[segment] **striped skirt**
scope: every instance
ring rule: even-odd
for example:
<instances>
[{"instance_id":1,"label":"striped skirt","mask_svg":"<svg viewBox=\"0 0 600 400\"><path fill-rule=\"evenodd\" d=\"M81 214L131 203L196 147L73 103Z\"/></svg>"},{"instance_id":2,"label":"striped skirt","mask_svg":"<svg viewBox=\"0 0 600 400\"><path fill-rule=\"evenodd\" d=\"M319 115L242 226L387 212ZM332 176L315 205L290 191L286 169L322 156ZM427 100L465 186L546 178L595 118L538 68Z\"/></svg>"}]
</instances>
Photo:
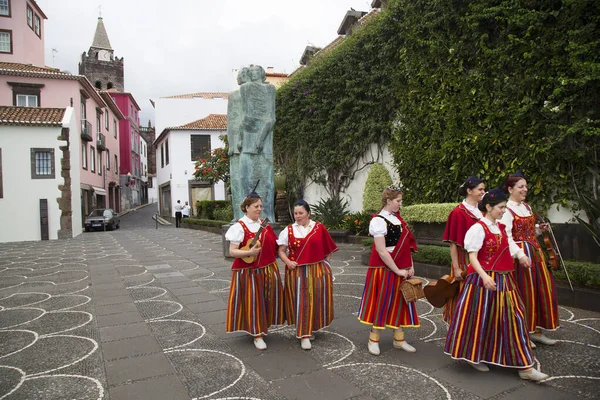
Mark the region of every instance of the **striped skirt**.
<instances>
[{"instance_id":1,"label":"striped skirt","mask_svg":"<svg viewBox=\"0 0 600 400\"><path fill-rule=\"evenodd\" d=\"M455 311L448 329L444 352L453 358L465 360L476 363L482 362L508 367L527 368L533 365L534 357L530 345L525 319L525 309L512 273L503 274L490 272L490 276L495 280L497 291L491 291L484 288L480 276L476 273L472 273L466 278L464 287L460 294Z\"/></svg>"},{"instance_id":2,"label":"striped skirt","mask_svg":"<svg viewBox=\"0 0 600 400\"><path fill-rule=\"evenodd\" d=\"M226 332L236 332L241 331L246 332L253 336L260 336L268 333L268 328L272 325L281 325L285 322L284 312L283 289L278 267L276 262L264 267L256 269L248 268L233 270L227 311Z\"/></svg>"},{"instance_id":3,"label":"striped skirt","mask_svg":"<svg viewBox=\"0 0 600 400\"><path fill-rule=\"evenodd\" d=\"M400 289L400 285L404 279L400 277L386 267L369 267L367 273L364 288L359 310L358 318L360 322L371 325L376 329L383 329L387 327L395 329L402 327L420 327L415 302L406 303Z\"/></svg>"},{"instance_id":4,"label":"striped skirt","mask_svg":"<svg viewBox=\"0 0 600 400\"><path fill-rule=\"evenodd\" d=\"M554 278L547 265L544 254L541 249L537 249L528 242L518 242L519 246L531 260L531 268L526 268L519 265L518 260L515 261L515 274L517 283L527 312L526 316L528 331L533 332L538 328L550 330L556 330L560 325L558 309L558 304Z\"/></svg>"},{"instance_id":5,"label":"striped skirt","mask_svg":"<svg viewBox=\"0 0 600 400\"><path fill-rule=\"evenodd\" d=\"M443 320L448 324L451 322L452 316L456 307L456 304L458 300L459 294L462 289L464 285L464 280L459 283L459 290L457 294L453 297L448 300L444 306L443 311ZM468 264L468 252L459 246L457 249L458 257L458 263L462 271L466 271ZM450 278L454 278L454 270L451 266Z\"/></svg>"},{"instance_id":6,"label":"striped skirt","mask_svg":"<svg viewBox=\"0 0 600 400\"><path fill-rule=\"evenodd\" d=\"M313 332L328 327L334 318L333 295L333 282L331 269L324 261L314 264L302 265L290 270L286 268L285 277L285 288L284 293L286 313L288 324L296 324L296 334L298 338L309 337Z\"/></svg>"}]
</instances>

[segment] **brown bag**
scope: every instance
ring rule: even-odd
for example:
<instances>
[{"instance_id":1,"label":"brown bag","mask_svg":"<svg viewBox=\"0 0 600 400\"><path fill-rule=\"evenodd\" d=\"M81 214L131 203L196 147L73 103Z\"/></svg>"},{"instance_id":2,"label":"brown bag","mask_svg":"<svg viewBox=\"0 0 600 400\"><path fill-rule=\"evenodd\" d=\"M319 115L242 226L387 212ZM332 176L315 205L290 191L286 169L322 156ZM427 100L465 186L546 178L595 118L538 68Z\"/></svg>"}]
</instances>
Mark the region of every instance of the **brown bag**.
<instances>
[{"instance_id":1,"label":"brown bag","mask_svg":"<svg viewBox=\"0 0 600 400\"><path fill-rule=\"evenodd\" d=\"M413 302L421 298L425 298L422 282L419 278L411 278L406 280L400 285L400 289L406 302Z\"/></svg>"}]
</instances>

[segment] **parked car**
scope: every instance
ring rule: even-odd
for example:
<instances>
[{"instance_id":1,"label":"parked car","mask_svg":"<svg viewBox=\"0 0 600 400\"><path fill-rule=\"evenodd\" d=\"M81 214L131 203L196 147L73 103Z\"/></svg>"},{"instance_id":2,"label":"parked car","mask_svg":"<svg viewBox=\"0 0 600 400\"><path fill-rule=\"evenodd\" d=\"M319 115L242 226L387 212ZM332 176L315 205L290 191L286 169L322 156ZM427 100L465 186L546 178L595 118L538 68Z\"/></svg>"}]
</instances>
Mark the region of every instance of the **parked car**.
<instances>
[{"instance_id":1,"label":"parked car","mask_svg":"<svg viewBox=\"0 0 600 400\"><path fill-rule=\"evenodd\" d=\"M118 229L120 226L120 219L117 213L116 213L111 209L95 209L85 218L85 231L88 232L95 229L104 230L104 229L109 230Z\"/></svg>"}]
</instances>

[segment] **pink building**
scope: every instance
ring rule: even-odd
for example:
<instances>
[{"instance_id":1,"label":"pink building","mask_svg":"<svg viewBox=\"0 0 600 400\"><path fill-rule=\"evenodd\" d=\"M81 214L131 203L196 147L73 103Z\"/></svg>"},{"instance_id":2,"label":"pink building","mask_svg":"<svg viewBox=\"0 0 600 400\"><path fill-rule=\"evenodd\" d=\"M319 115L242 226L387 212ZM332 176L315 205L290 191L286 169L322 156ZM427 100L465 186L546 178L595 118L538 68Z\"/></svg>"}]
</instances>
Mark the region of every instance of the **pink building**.
<instances>
[{"instance_id":1,"label":"pink building","mask_svg":"<svg viewBox=\"0 0 600 400\"><path fill-rule=\"evenodd\" d=\"M148 200L143 198L142 181L143 172L141 168L141 146L139 128L139 114L140 108L131 93L109 90L108 92L113 99L125 117L120 122L120 126L119 130L121 134L119 142L121 165L120 170L122 193L121 201L124 208L132 208L138 206Z\"/></svg>"},{"instance_id":2,"label":"pink building","mask_svg":"<svg viewBox=\"0 0 600 400\"><path fill-rule=\"evenodd\" d=\"M75 114L78 131L71 135L71 146L77 145L80 153L79 166L71 165L80 169L80 180L77 184L77 191L81 190L81 216L88 215L93 208L111 207L117 210L121 209L118 173L120 164L119 139L119 126L124 117L110 96L103 96L91 84L85 76L77 75L44 66L43 29L43 13L33 0L0 0L0 14L7 8L2 6L7 4L11 15L0 18L1 26L10 26L10 33L13 38L19 37L21 41L13 41L12 54L2 54L0 60L10 56L10 61L0 61L0 106L11 106L65 108L72 107L77 110ZM34 39L30 36L29 9L33 10L34 30ZM27 49L17 50L17 42L23 44ZM36 14L40 19L38 30ZM4 17L10 23L5 25Z\"/></svg>"},{"instance_id":3,"label":"pink building","mask_svg":"<svg viewBox=\"0 0 600 400\"><path fill-rule=\"evenodd\" d=\"M44 22L47 18L43 12L34 0L0 0L0 62L15 62L40 66L44 66Z\"/></svg>"}]
</instances>

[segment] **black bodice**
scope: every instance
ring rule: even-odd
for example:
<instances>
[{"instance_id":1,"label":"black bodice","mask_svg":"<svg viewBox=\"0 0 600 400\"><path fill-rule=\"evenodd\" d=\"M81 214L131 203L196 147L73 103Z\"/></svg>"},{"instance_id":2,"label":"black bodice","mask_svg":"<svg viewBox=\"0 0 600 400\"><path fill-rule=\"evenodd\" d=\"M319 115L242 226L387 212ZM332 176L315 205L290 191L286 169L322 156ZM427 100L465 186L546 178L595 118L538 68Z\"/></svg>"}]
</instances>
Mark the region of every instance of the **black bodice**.
<instances>
[{"instance_id":1,"label":"black bodice","mask_svg":"<svg viewBox=\"0 0 600 400\"><path fill-rule=\"evenodd\" d=\"M387 232L385 236L385 241L386 247L395 247L399 240L401 236L402 232L402 226L394 224L383 216L379 215L377 216L385 220L387 228Z\"/></svg>"}]
</instances>

